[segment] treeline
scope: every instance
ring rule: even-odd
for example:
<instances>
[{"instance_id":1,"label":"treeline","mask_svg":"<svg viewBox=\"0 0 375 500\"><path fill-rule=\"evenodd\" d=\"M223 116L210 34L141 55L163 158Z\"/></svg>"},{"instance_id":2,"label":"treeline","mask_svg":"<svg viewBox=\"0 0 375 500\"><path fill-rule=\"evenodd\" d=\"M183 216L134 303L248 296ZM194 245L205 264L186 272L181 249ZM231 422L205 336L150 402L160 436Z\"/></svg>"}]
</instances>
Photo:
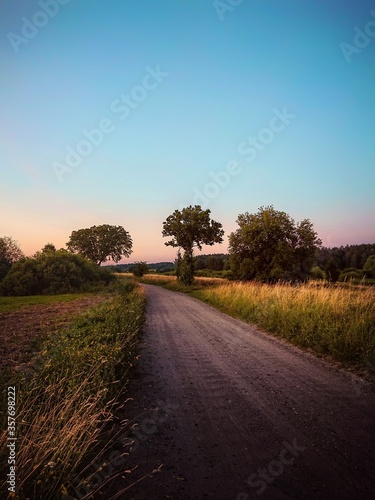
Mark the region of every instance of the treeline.
<instances>
[{"instance_id":1,"label":"treeline","mask_svg":"<svg viewBox=\"0 0 375 500\"><path fill-rule=\"evenodd\" d=\"M99 265L110 259L117 263L123 257L129 257L132 251L132 240L130 234L121 226L103 224L73 231L65 248L57 249L52 243L48 243L31 257L26 257L15 240L6 236L0 237L0 295L13 296L20 296L46 294L56 294L98 290L109 284L114 278L113 273Z\"/></svg>"},{"instance_id":2,"label":"treeline","mask_svg":"<svg viewBox=\"0 0 375 500\"><path fill-rule=\"evenodd\" d=\"M220 253L216 254L198 255L194 257L194 269L198 271L203 270L221 271L230 269L230 260L229 255ZM176 269L176 262L159 262L155 263L147 263L148 272L160 274L167 273L173 273ZM132 273L137 266L136 262L131 264L125 264L109 265L105 268L118 273Z\"/></svg>"},{"instance_id":3,"label":"treeline","mask_svg":"<svg viewBox=\"0 0 375 500\"><path fill-rule=\"evenodd\" d=\"M361 244L357 245L351 245L329 248L323 247L315 251L315 265L316 265L323 269L326 267L330 259L333 259L340 271L342 271L349 268L362 269L366 263L367 259L372 255L375 255L375 244Z\"/></svg>"},{"instance_id":4,"label":"treeline","mask_svg":"<svg viewBox=\"0 0 375 500\"><path fill-rule=\"evenodd\" d=\"M330 248L324 247L316 249L314 257L313 266L317 266L324 271L331 259L332 259L340 271L355 269L356 270L362 270L370 256L375 256L375 244L361 244L357 245L349 245ZM230 255L219 253L215 254L200 255L196 256L194 266L196 270L210 270L221 271L230 269Z\"/></svg>"},{"instance_id":5,"label":"treeline","mask_svg":"<svg viewBox=\"0 0 375 500\"><path fill-rule=\"evenodd\" d=\"M161 273L169 273L175 270L175 262L159 262L157 263L147 263L148 272ZM137 265L135 262L131 264L122 264L104 266L109 270L119 273L133 273L133 272Z\"/></svg>"},{"instance_id":6,"label":"treeline","mask_svg":"<svg viewBox=\"0 0 375 500\"><path fill-rule=\"evenodd\" d=\"M375 278L375 268L373 271L371 263L375 258L375 244L361 244L357 245L349 245L331 248L325 247L316 249L310 272L312 278L317 279L325 279L327 271L331 272L334 281L339 280L360 280L365 277L370 280ZM230 278L234 277L231 268L231 255L222 253L207 254L194 256L194 266L197 276L220 276ZM176 270L176 262L160 262L147 264L149 273L166 274L174 274ZM122 273L133 273L137 264L120 264L106 267L112 271ZM366 262L368 265L366 269Z\"/></svg>"},{"instance_id":7,"label":"treeline","mask_svg":"<svg viewBox=\"0 0 375 500\"><path fill-rule=\"evenodd\" d=\"M114 278L111 271L132 273L136 276L141 276L147 272L176 274L178 280L185 285L191 285L195 276L220 276L230 279L249 281L253 280L272 283L281 282L300 282L310 279L326 279L330 281L365 280L369 283L375 282L375 244L349 245L331 248L321 247L322 243L308 218L296 223L287 213L276 210L272 206L259 208L258 212L240 214L237 219L238 229L229 235L229 254L220 253L204 255L194 255L194 249L202 250L203 245L211 245L223 242L224 231L220 223L211 219L209 210L204 210L198 205L186 207L181 211L177 210L164 221L162 235L170 239L164 245L178 248L176 262L162 262L150 264L139 262L101 267L108 260L118 263L123 257L129 257L132 252L132 237L123 227L105 224L73 231L65 248L57 250L53 244L49 243L31 257L25 257L17 243L10 237L0 237L0 295L20 295L69 293L107 284Z\"/></svg>"},{"instance_id":8,"label":"treeline","mask_svg":"<svg viewBox=\"0 0 375 500\"><path fill-rule=\"evenodd\" d=\"M196 270L226 271L230 269L230 259L229 255L225 254L209 254L205 255L199 255L195 257L194 266Z\"/></svg>"}]
</instances>

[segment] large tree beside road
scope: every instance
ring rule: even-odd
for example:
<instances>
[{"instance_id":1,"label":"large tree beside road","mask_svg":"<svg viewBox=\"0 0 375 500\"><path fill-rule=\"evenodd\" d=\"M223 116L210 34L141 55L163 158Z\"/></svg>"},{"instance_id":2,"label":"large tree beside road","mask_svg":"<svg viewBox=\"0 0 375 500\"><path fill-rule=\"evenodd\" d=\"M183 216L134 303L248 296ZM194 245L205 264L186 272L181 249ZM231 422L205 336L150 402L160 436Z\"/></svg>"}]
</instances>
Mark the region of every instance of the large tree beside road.
<instances>
[{"instance_id":1,"label":"large tree beside road","mask_svg":"<svg viewBox=\"0 0 375 500\"><path fill-rule=\"evenodd\" d=\"M190 285L194 279L194 263L193 256L195 247L201 250L203 245L212 245L216 243L222 243L224 232L220 223L210 219L210 210L202 210L200 205L191 206L191 205L180 210L175 210L163 223L163 237L172 237L165 245L179 248L177 259L177 277L179 281L186 285ZM181 257L181 249L184 251Z\"/></svg>"},{"instance_id":2,"label":"large tree beside road","mask_svg":"<svg viewBox=\"0 0 375 500\"><path fill-rule=\"evenodd\" d=\"M239 215L237 221L239 228L229 236L229 247L232 269L236 278L247 280L256 279L262 281L293 280L303 280L307 278L311 270L315 249L321 246L321 241L318 237L309 218L297 223L285 212L275 210L272 206L260 208L257 213L251 214L247 212Z\"/></svg>"},{"instance_id":3,"label":"large tree beside road","mask_svg":"<svg viewBox=\"0 0 375 500\"><path fill-rule=\"evenodd\" d=\"M122 257L129 257L132 252L132 240L130 234L121 226L116 226L106 224L73 231L67 244L67 248L71 251L91 260L99 265L107 260L111 260L118 263Z\"/></svg>"}]
</instances>

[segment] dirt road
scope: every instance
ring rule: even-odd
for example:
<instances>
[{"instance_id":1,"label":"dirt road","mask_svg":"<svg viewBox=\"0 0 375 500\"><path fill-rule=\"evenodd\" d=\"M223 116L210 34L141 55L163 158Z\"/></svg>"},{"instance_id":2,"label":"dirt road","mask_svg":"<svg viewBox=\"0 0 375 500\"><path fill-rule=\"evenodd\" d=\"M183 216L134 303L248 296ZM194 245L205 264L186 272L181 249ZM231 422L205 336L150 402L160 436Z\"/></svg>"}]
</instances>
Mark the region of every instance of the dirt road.
<instances>
[{"instance_id":1,"label":"dirt road","mask_svg":"<svg viewBox=\"0 0 375 500\"><path fill-rule=\"evenodd\" d=\"M375 499L375 393L372 385L319 359L272 337L245 323L235 320L192 298L154 286L145 285L148 301L147 324L136 378L130 387L130 396L134 395L138 402L126 405L126 414L134 418L133 437L136 443L128 458L128 467L139 466L130 476L134 481L163 463L161 471L146 478L118 498L131 499L185 499L246 500L250 498L275 499ZM113 484L112 494L125 486L122 478Z\"/></svg>"}]
</instances>

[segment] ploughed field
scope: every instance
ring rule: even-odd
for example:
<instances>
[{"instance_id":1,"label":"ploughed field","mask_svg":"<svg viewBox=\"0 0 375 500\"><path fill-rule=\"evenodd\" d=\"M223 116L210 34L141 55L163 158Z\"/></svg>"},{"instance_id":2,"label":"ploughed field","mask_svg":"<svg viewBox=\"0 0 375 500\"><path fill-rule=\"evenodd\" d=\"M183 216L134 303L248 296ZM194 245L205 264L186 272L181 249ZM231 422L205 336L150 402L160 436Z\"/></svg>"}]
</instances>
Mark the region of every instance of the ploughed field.
<instances>
[{"instance_id":1,"label":"ploughed field","mask_svg":"<svg viewBox=\"0 0 375 500\"><path fill-rule=\"evenodd\" d=\"M54 330L58 330L68 323L71 317L103 300L101 296L92 296L63 295L61 296L8 297L0 297L0 343L2 347L2 355L0 361L0 372L8 369L21 370L26 369L32 355L38 348L38 344L46 334L51 334Z\"/></svg>"}]
</instances>

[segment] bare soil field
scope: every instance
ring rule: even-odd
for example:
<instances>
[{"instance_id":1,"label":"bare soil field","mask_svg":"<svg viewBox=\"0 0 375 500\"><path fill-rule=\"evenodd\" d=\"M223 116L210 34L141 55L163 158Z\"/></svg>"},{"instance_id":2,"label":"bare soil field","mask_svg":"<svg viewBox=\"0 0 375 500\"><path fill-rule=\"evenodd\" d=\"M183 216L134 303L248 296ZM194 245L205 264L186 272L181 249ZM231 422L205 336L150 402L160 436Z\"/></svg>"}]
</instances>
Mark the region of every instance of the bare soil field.
<instances>
[{"instance_id":1,"label":"bare soil field","mask_svg":"<svg viewBox=\"0 0 375 500\"><path fill-rule=\"evenodd\" d=\"M7 369L14 369L18 370L25 369L29 360L33 353L37 348L39 342L46 334L55 331L69 323L71 317L86 309L103 301L103 297L94 295L66 302L51 304L26 306L19 310L8 312L0 313L0 343L2 347L2 355L0 359L0 371Z\"/></svg>"}]
</instances>

